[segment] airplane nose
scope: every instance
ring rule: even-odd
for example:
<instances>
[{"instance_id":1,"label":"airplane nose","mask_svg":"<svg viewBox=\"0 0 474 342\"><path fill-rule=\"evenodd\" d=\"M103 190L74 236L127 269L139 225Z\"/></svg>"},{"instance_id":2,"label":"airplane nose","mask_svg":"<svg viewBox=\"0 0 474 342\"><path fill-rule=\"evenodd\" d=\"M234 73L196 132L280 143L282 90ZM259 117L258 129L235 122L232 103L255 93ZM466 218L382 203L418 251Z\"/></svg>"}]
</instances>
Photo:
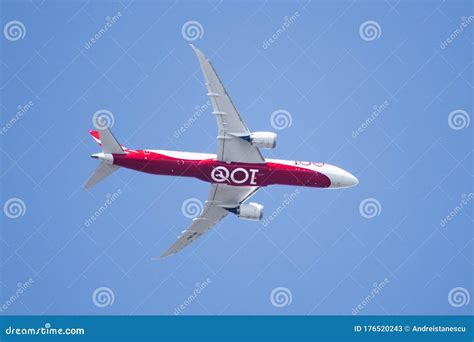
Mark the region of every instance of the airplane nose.
<instances>
[{"instance_id":1,"label":"airplane nose","mask_svg":"<svg viewBox=\"0 0 474 342\"><path fill-rule=\"evenodd\" d=\"M358 185L359 181L358 181L357 177L356 177L353 175L349 173L349 176L347 182L348 186L350 187Z\"/></svg>"},{"instance_id":2,"label":"airplane nose","mask_svg":"<svg viewBox=\"0 0 474 342\"><path fill-rule=\"evenodd\" d=\"M359 182L357 178L355 176L348 172L344 170L339 168L335 168L336 170L329 175L329 176L331 183L330 188L345 188L354 186L358 184Z\"/></svg>"}]
</instances>

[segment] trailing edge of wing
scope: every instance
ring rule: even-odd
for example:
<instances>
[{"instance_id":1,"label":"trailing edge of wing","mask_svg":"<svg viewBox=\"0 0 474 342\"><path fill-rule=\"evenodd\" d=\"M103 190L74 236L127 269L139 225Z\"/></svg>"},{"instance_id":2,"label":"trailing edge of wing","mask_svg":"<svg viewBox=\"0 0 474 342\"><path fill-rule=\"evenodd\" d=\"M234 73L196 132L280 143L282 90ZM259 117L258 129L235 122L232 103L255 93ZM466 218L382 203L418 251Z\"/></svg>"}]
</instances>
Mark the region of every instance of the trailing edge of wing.
<instances>
[{"instance_id":1,"label":"trailing edge of wing","mask_svg":"<svg viewBox=\"0 0 474 342\"><path fill-rule=\"evenodd\" d=\"M222 207L237 207L255 193L260 187L243 186L241 187L231 186L223 184L212 184L210 192L202 213L198 217L193 219L192 224L179 236L177 241L160 257L163 258L173 254L179 251L198 238L218 223L229 214L229 211Z\"/></svg>"}]
</instances>

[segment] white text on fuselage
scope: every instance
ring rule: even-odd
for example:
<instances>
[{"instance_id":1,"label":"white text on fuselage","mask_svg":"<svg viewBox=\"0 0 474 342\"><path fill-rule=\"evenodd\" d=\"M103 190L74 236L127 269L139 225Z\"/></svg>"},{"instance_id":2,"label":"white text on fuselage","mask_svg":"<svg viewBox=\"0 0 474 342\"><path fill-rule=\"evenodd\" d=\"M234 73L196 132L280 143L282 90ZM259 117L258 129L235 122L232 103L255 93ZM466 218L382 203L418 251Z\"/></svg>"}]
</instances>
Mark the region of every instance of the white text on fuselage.
<instances>
[{"instance_id":1,"label":"white text on fuselage","mask_svg":"<svg viewBox=\"0 0 474 342\"><path fill-rule=\"evenodd\" d=\"M257 169L247 169L240 167L234 169L230 171L229 169L224 166L217 166L212 170L211 175L212 180L218 183L230 182L236 184L245 184L248 180L250 185L256 185L256 175L259 170Z\"/></svg>"}]
</instances>

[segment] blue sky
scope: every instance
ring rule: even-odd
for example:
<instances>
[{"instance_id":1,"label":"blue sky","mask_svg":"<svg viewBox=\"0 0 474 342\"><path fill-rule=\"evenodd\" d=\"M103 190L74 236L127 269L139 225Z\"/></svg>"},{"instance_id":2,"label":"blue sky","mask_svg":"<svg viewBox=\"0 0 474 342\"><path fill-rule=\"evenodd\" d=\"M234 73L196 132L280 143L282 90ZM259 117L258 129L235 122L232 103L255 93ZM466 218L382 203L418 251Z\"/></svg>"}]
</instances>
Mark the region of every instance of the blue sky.
<instances>
[{"instance_id":1,"label":"blue sky","mask_svg":"<svg viewBox=\"0 0 474 342\"><path fill-rule=\"evenodd\" d=\"M0 152L1 174L1 314L147 314L172 315L180 307L179 314L472 314L473 273L472 128L472 8L467 0L447 3L441 1L407 2L383 1L178 2L111 1L62 3L47 1L3 1L1 15L1 117ZM342 167L357 176L361 184L348 190L325 190L274 186L262 190L251 199L264 205L269 223L243 221L231 216L191 246L166 260L153 260L174 242L177 235L191 223L181 209L186 199L206 200L209 184L197 180L155 176L122 169L88 192L81 187L98 163L88 156L101 150L88 134L94 113L103 109L112 112L114 135L127 147L215 153L217 128L209 108L196 115L196 110L208 102L201 72L189 42L199 47L211 60L250 129L277 131L279 138L276 150L264 150L265 157L326 162ZM281 127L270 120L276 110L292 122ZM175 133L193 118L182 134Z\"/></svg>"}]
</instances>

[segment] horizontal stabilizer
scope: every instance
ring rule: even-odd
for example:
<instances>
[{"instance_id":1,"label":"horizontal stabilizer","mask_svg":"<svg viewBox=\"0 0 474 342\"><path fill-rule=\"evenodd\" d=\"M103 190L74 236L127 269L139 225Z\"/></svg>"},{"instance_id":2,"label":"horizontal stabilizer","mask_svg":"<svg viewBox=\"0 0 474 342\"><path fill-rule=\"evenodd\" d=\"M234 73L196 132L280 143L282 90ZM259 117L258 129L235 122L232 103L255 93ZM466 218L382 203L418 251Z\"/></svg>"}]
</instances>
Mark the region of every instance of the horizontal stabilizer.
<instances>
[{"instance_id":1,"label":"horizontal stabilizer","mask_svg":"<svg viewBox=\"0 0 474 342\"><path fill-rule=\"evenodd\" d=\"M119 166L107 163L107 162L102 161L98 166L95 171L85 184L84 187L87 189L91 188L94 186L103 179L110 175L118 169L120 168Z\"/></svg>"}]
</instances>

